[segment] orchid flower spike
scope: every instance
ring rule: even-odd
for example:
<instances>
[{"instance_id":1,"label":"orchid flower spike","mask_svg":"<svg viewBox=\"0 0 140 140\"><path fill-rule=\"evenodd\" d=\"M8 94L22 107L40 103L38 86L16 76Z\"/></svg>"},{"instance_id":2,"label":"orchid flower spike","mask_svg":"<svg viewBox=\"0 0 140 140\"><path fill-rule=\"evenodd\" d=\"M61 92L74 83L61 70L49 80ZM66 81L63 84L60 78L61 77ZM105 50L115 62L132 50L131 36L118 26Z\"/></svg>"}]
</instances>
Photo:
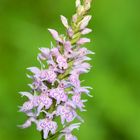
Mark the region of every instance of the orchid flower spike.
<instances>
[{"instance_id":1,"label":"orchid flower spike","mask_svg":"<svg viewBox=\"0 0 140 140\"><path fill-rule=\"evenodd\" d=\"M48 29L56 43L54 46L51 42L51 46L49 48L45 47L39 48L40 52L37 56L37 58L40 64L40 67L33 67L27 68L31 74L26 75L33 81L29 84L31 90L27 92L20 92L21 97L25 97L26 101L20 107L20 112L27 114L27 119L23 125L20 125L21 128L25 128L30 127L33 122L36 126L37 130L41 132L42 140L52 139L56 138L60 140L64 137L67 140L77 140L78 138L72 134L75 129L79 129L80 126L84 121L80 116L78 112L81 111L81 112L86 111L85 107L85 103L88 99L83 99L82 95L84 94L91 98L90 89L92 89L87 86L81 86L80 76L84 73L88 73L92 66L87 62L92 59L88 57L89 54L95 54L89 50L85 47L83 47L86 43L90 43L90 39L83 36L93 31L87 27L92 16L87 14L91 6L91 0L76 0L76 13L72 17L71 23L67 21L69 20L64 16L61 15L61 21L66 30L66 35L59 34L56 30L52 29ZM60 118L61 124L58 123L56 118ZM71 123L76 120L79 123Z\"/></svg>"}]
</instances>

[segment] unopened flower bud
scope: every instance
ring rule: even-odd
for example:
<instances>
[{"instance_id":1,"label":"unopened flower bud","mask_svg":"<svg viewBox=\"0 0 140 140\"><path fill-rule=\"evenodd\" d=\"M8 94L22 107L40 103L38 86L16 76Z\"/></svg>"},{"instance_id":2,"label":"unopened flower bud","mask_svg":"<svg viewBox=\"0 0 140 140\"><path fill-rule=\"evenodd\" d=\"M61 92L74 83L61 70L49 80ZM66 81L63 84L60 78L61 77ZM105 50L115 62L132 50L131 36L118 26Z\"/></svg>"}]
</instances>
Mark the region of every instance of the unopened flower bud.
<instances>
[{"instance_id":1,"label":"unopened flower bud","mask_svg":"<svg viewBox=\"0 0 140 140\"><path fill-rule=\"evenodd\" d=\"M69 20L65 19L67 18L61 15L61 20L64 26L68 29L69 28L68 21Z\"/></svg>"}]
</instances>

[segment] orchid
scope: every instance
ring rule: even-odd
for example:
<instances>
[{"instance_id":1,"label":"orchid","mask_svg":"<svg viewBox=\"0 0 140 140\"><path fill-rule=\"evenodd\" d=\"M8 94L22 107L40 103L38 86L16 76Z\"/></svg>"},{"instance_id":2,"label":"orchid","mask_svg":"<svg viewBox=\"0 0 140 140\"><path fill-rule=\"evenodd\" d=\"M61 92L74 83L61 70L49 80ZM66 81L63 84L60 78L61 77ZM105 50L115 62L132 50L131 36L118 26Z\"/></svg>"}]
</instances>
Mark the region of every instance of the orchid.
<instances>
[{"instance_id":1,"label":"orchid","mask_svg":"<svg viewBox=\"0 0 140 140\"><path fill-rule=\"evenodd\" d=\"M20 108L20 112L22 112L26 114L28 118L26 122L22 125L20 125L21 128L25 128L30 127L33 122L36 126L38 131L40 131L42 135L42 140L51 140L57 138L61 140L63 136L66 140L77 140L78 138L71 133L75 129L79 129L80 124L85 121L79 116L78 110L82 111L86 111L84 103L87 102L87 99L82 99L82 95L85 94L91 97L89 89L91 89L91 87L81 85L80 75L84 73L88 73L92 66L87 62L92 59L87 56L87 55L95 53L82 46L90 42L90 38L83 37L83 35L90 33L92 30L87 27L92 17L93 16L87 14L91 6L91 0L76 0L76 13L72 16L72 20L71 25L65 16L61 15L61 20L63 25L66 29L66 36L59 34L56 30L52 29L48 29L50 33L56 42L56 45L51 44L51 49L43 47L39 48L40 52L37 57L37 59L41 65L39 69L39 67L33 67L27 68L31 74L26 75L33 81L29 85L32 91L28 92L20 92L20 95L26 97L27 99ZM56 118L59 118L61 121L61 125L59 126ZM75 120L80 121L81 123L71 124Z\"/></svg>"}]
</instances>

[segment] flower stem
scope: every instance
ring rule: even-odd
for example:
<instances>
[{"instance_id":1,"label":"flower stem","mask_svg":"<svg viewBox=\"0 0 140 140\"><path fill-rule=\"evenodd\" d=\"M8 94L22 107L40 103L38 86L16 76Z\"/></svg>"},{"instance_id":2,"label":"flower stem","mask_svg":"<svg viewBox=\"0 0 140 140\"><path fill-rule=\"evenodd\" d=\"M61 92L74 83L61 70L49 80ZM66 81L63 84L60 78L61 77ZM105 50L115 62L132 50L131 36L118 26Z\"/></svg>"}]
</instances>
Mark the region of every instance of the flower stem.
<instances>
[{"instance_id":1,"label":"flower stem","mask_svg":"<svg viewBox=\"0 0 140 140\"><path fill-rule=\"evenodd\" d=\"M53 135L52 135L46 140L53 140L59 136L60 132L59 130L58 132L57 132Z\"/></svg>"},{"instance_id":2,"label":"flower stem","mask_svg":"<svg viewBox=\"0 0 140 140\"><path fill-rule=\"evenodd\" d=\"M43 131L41 131L41 140L45 140L43 136Z\"/></svg>"}]
</instances>

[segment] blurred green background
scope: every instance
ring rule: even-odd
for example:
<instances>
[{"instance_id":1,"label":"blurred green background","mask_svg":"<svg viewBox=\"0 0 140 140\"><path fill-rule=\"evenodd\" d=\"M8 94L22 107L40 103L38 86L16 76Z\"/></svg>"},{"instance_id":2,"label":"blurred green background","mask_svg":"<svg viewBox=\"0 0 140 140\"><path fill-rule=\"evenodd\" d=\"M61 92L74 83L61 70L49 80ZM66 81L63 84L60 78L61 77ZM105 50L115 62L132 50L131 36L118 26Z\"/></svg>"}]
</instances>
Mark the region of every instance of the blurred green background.
<instances>
[{"instance_id":1,"label":"blurred green background","mask_svg":"<svg viewBox=\"0 0 140 140\"><path fill-rule=\"evenodd\" d=\"M88 100L90 101L86 104L87 113L82 113L82 117L85 119L85 123L81 127L80 132L74 131L80 140L140 140L140 0L119 0L115 1L111 0L96 0L93 5L91 12L93 18L89 26L95 31L88 36L92 39L92 43L86 46L97 53L92 58L92 62L93 67L90 73L81 77L86 80L84 85L89 85L93 87L92 93L95 97ZM26 117L22 113L18 113L18 105L22 105L23 101L18 94L19 91L25 91L29 89L26 85L31 81L27 79L25 75L27 72L25 68L38 65L36 58L39 47L49 47L52 38L47 31L47 28L56 28L60 33L64 33L64 29L60 21L59 16L64 15L70 19L71 15L75 12L74 0L0 0L0 140L40 140L40 134L36 131L34 126L25 130L22 130L16 127L19 124L23 123Z\"/></svg>"}]
</instances>

